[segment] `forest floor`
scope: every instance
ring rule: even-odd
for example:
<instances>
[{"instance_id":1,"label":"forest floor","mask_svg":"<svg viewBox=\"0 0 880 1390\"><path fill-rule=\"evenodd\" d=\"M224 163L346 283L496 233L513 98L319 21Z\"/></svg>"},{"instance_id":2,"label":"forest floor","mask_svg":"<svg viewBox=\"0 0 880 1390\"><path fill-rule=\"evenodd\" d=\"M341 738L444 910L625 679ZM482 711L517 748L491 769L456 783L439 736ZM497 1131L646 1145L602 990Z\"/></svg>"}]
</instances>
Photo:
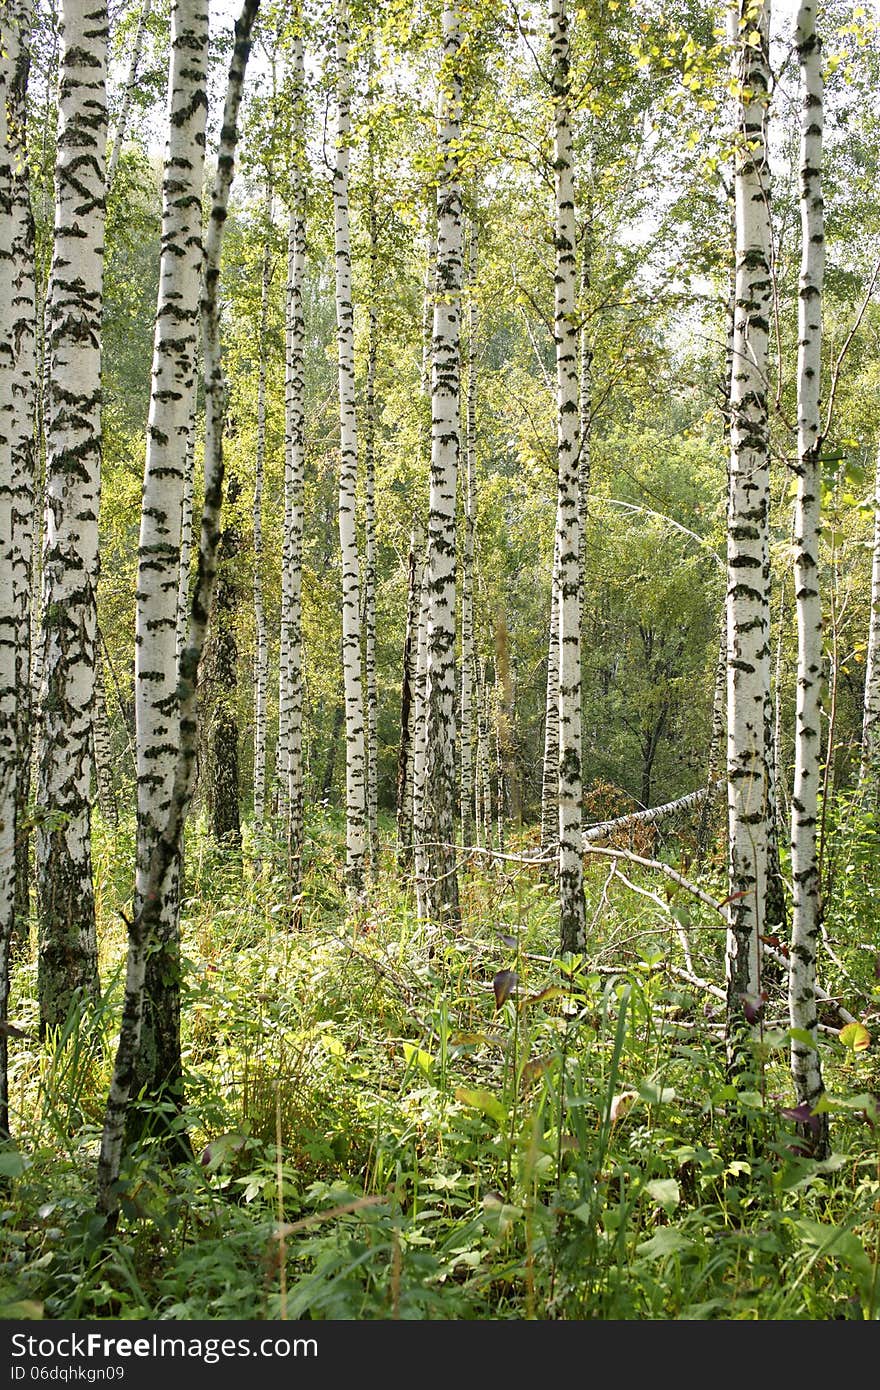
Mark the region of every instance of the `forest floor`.
<instances>
[{"instance_id":1,"label":"forest floor","mask_svg":"<svg viewBox=\"0 0 880 1390\"><path fill-rule=\"evenodd\" d=\"M582 957L559 957L555 892L534 867L510 861L467 865L462 876L462 928L445 934L419 923L389 849L379 880L356 913L345 909L339 874L341 826L335 812L312 816L301 921L292 929L286 885L246 846L243 862L221 857L198 824L189 830L183 912L183 1048L188 1100L181 1121L192 1139L196 1161L169 1167L150 1140L130 1155L123 1172L122 1219L109 1241L94 1213L96 1158L121 999L134 830L98 828L95 846L104 998L94 1023L75 1020L47 1045L36 1042L36 951L33 942L15 961L10 1017L28 1036L10 1038L10 1087L15 1143L0 1151L0 1304L5 1317L216 1319L715 1319L874 1319L880 1316L880 1125L877 1112L877 955L867 948L876 890L876 831L865 823L839 832L821 982L870 1027L844 1041L829 1027L820 1042L831 1119L832 1155L820 1163L798 1151L788 1065L789 1035L781 977L763 981L769 996L754 1040L753 1072L735 1088L727 1076L723 1038L723 926L717 913L672 883L630 863L587 861L589 948ZM724 894L718 863L698 879L717 902ZM673 841L663 856L678 864Z\"/></svg>"}]
</instances>

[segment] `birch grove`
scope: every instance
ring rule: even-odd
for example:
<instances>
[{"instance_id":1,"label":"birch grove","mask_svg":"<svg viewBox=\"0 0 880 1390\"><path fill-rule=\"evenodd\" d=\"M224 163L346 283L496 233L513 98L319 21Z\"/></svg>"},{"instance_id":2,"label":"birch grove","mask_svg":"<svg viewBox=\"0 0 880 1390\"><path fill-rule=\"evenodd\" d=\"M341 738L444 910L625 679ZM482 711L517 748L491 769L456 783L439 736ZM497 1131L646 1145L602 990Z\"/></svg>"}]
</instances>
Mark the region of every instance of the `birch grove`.
<instances>
[{"instance_id":1,"label":"birch grove","mask_svg":"<svg viewBox=\"0 0 880 1390\"><path fill-rule=\"evenodd\" d=\"M524 0L513 9L243 1L235 24L219 0L5 0L0 17L0 798L0 1182L15 1285L0 1313L48 1317L470 1318L877 1317L876 1150L878 811L880 807L880 212L875 194L880 27L857 0L681 6ZM648 1134L653 1158L644 1202L616 1191Z\"/></svg>"}]
</instances>

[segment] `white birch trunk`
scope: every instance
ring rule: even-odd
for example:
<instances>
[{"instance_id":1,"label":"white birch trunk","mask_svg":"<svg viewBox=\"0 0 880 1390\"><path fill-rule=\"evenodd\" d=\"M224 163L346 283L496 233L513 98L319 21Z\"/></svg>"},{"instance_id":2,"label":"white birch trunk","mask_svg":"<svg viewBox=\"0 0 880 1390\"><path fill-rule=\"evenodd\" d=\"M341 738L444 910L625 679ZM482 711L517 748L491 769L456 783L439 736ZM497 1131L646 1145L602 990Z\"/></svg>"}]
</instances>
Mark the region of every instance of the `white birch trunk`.
<instances>
[{"instance_id":1,"label":"white birch trunk","mask_svg":"<svg viewBox=\"0 0 880 1390\"><path fill-rule=\"evenodd\" d=\"M43 560L41 737L38 802L51 815L36 830L36 862L40 917L38 981L41 1031L63 1024L76 994L96 995L98 987L95 910L90 841L92 760L91 729L95 683L101 442L101 326L104 259L107 23L106 0L63 0L61 16L62 46L55 187L53 255L48 296L50 358L47 430L46 513Z\"/></svg>"},{"instance_id":2,"label":"white birch trunk","mask_svg":"<svg viewBox=\"0 0 880 1390\"><path fill-rule=\"evenodd\" d=\"M795 587L798 633L798 659L794 781L792 799L791 839L793 910L789 979L789 1014L792 1028L804 1031L812 1041L791 1040L791 1070L798 1104L814 1107L824 1092L817 1040L816 951L821 922L821 888L817 852L817 831L821 741L822 613L819 586L819 535L821 504L821 434L820 411L823 288L825 252L822 177L824 103L821 46L815 24L815 0L801 0L795 34L801 73L801 111L800 186L802 250L798 305L798 484L795 525ZM828 1115L818 1116L798 1126L819 1159L827 1156Z\"/></svg>"},{"instance_id":3,"label":"white birch trunk","mask_svg":"<svg viewBox=\"0 0 880 1390\"><path fill-rule=\"evenodd\" d=\"M558 527L555 527L552 573L545 707L544 746L542 780L541 841L542 852L546 857L555 856L558 860L559 811L559 554ZM558 862L554 867L554 878L558 869Z\"/></svg>"},{"instance_id":4,"label":"white birch trunk","mask_svg":"<svg viewBox=\"0 0 880 1390\"><path fill-rule=\"evenodd\" d=\"M294 127L290 174L291 206L289 211L285 367L285 463L280 652L279 663L279 810L285 824L288 882L291 895L296 900L300 891L303 837L303 774L302 753L303 669L302 646L302 555L305 460L305 328L303 298L306 253L305 117L304 45L298 22L292 41L291 68Z\"/></svg>"},{"instance_id":5,"label":"white birch trunk","mask_svg":"<svg viewBox=\"0 0 880 1390\"><path fill-rule=\"evenodd\" d=\"M250 46L250 36L260 0L246 0L235 28L235 42L230 66L210 218L205 239L200 310L205 382L205 488L198 561L189 628L179 666L179 743L169 808L140 897L140 908L130 921L124 1001L118 1046L106 1109L97 1172L97 1209L111 1230L118 1220L119 1196L116 1186L120 1169L126 1118L133 1086L145 1003L145 972L149 950L161 941L168 873L180 858L184 824L193 789L198 741L197 702L198 675L216 580L223 487L223 436L226 390L222 368L218 298L221 246L233 176L238 116Z\"/></svg>"},{"instance_id":6,"label":"white birch trunk","mask_svg":"<svg viewBox=\"0 0 880 1390\"><path fill-rule=\"evenodd\" d=\"M399 813L403 815L398 834L399 853L405 863L413 862L419 915L424 916L423 887L425 879L423 850L424 838L423 818L425 757L425 696L427 617L427 596L425 581L426 529L417 511L412 525L409 603L405 658L404 686L408 687L409 707L402 710L401 749L404 789L398 800ZM425 403L430 397L431 340L436 270L436 237L432 231L426 238L425 273L423 288L420 396ZM429 473L428 431L425 427L425 410L420 415L419 442L419 460L426 462L425 473Z\"/></svg>"},{"instance_id":7,"label":"white birch trunk","mask_svg":"<svg viewBox=\"0 0 880 1390\"><path fill-rule=\"evenodd\" d=\"M5 596L0 608L0 1140L9 1134L7 1013L9 990L9 955L15 919L15 835L18 758L16 728L19 631L15 606L6 598L15 592L15 555L13 530L15 405L14 396L15 356L11 334L0 334L0 592ZM13 153L8 131L7 105L13 80L11 45L0 44L0 323L9 324L13 317L14 265Z\"/></svg>"},{"instance_id":8,"label":"white birch trunk","mask_svg":"<svg viewBox=\"0 0 880 1390\"><path fill-rule=\"evenodd\" d=\"M3 29L10 66L8 97L8 136L12 173L11 217L12 299L9 321L14 362L11 432L12 467L13 603L17 628L16 647L17 676L16 729L18 768L16 787L15 841L16 867L16 917L21 933L26 934L29 905L29 854L30 838L28 804L30 795L33 709L31 693L31 653L33 558L36 509L36 409L37 401L35 232L30 193L30 178L27 142L27 91L30 62L30 34L34 21L32 0L9 0L9 23Z\"/></svg>"},{"instance_id":9,"label":"white birch trunk","mask_svg":"<svg viewBox=\"0 0 880 1390\"><path fill-rule=\"evenodd\" d=\"M459 917L458 886L454 838L456 805L455 730L456 549L455 520L460 439L460 318L462 275L462 194L458 170L461 133L461 0L445 0L442 15L443 44L438 111L438 142L442 164L437 196L437 275L433 322L431 390L432 408L431 463L426 584L428 601L426 688L426 753L424 819L425 868L424 916L435 923L454 923Z\"/></svg>"},{"instance_id":10,"label":"white birch trunk","mask_svg":"<svg viewBox=\"0 0 880 1390\"><path fill-rule=\"evenodd\" d=\"M462 844L466 847L474 843L475 789L474 768L474 581L477 496L476 487L477 426L476 415L477 393L477 351L479 314L476 294L478 229L476 213L470 218L468 268L469 306L468 319L468 363L465 436L466 446L464 492L464 538L461 583L460 760L460 807Z\"/></svg>"},{"instance_id":11,"label":"white birch trunk","mask_svg":"<svg viewBox=\"0 0 880 1390\"><path fill-rule=\"evenodd\" d=\"M152 7L152 0L144 0L135 35L128 72L124 88L107 170L107 187L112 188L120 155L128 129L133 95L137 83L143 43Z\"/></svg>"},{"instance_id":12,"label":"white birch trunk","mask_svg":"<svg viewBox=\"0 0 880 1390\"><path fill-rule=\"evenodd\" d=\"M335 166L333 175L339 404L340 414L339 530L342 564L342 645L346 727L346 882L348 894L356 897L364 887L366 844L366 759L363 693L361 671L360 578L356 531L357 437L355 401L354 332L349 219L350 93L348 0L337 0L336 56L337 60L337 118Z\"/></svg>"},{"instance_id":13,"label":"white birch trunk","mask_svg":"<svg viewBox=\"0 0 880 1390\"><path fill-rule=\"evenodd\" d=\"M271 172L267 178L265 215L266 221L262 268L258 355L259 359L255 472L252 516L254 560L253 579L253 597L256 643L254 666L255 703L254 730L253 818L256 841L256 863L258 873L262 858L261 844L265 815L266 769L266 708L268 677L268 639L263 590L263 548L262 515L266 429L266 340L269 298L272 276L271 237L274 206Z\"/></svg>"},{"instance_id":14,"label":"white birch trunk","mask_svg":"<svg viewBox=\"0 0 880 1390\"><path fill-rule=\"evenodd\" d=\"M207 100L208 7L205 0L177 0L173 6L168 91L169 128L164 160L162 239L138 558L135 652L135 704L138 824L135 917L142 912L160 839L171 813L180 738L178 640L181 530L195 382L202 255L202 198ZM153 1098L166 1087L173 1091L181 1082L179 1019L179 862L175 858L159 888L154 949L146 965L146 1001L136 1066L137 1083Z\"/></svg>"},{"instance_id":15,"label":"white birch trunk","mask_svg":"<svg viewBox=\"0 0 880 1390\"><path fill-rule=\"evenodd\" d=\"M176 664L179 664L180 657L186 638L189 614L189 593L193 532L193 503L195 468L195 417L197 368L189 398L190 400L186 444L184 453L180 527L180 550L178 572L176 635Z\"/></svg>"},{"instance_id":16,"label":"white birch trunk","mask_svg":"<svg viewBox=\"0 0 880 1390\"><path fill-rule=\"evenodd\" d=\"M727 950L728 1027L733 1035L744 1026L743 996L755 997L759 990L759 933L765 928L768 826L770 812L766 738L770 710L769 555L768 530L769 490L769 456L767 352L771 299L769 184L766 131L770 78L768 54L770 11L769 0L755 7L742 0L735 74L738 87L738 143L735 160L736 238L736 276L730 410L731 447L728 516L727 668L728 674L728 720L727 753L730 905ZM748 41L756 33L761 37L758 45Z\"/></svg>"},{"instance_id":17,"label":"white birch trunk","mask_svg":"<svg viewBox=\"0 0 880 1390\"><path fill-rule=\"evenodd\" d=\"M412 862L413 839L414 749L416 718L414 695L417 673L419 622L424 573L425 528L420 518L414 518L411 533L408 563L407 623L404 646L401 703L401 738L398 759L397 782L397 845L398 863L402 869L408 869Z\"/></svg>"},{"instance_id":18,"label":"white birch trunk","mask_svg":"<svg viewBox=\"0 0 880 1390\"><path fill-rule=\"evenodd\" d=\"M876 801L880 787L880 446L878 444L874 486L874 516L871 581L871 600L865 678L861 756L859 776L859 786L862 793Z\"/></svg>"},{"instance_id":19,"label":"white birch trunk","mask_svg":"<svg viewBox=\"0 0 880 1390\"><path fill-rule=\"evenodd\" d=\"M366 695L367 830L370 855L370 876L373 883L378 882L379 864L378 791L378 699L376 653L376 519L375 496L375 388L377 345L377 316L372 298L369 310L367 377L365 395L364 461L364 668ZM375 262L376 229L375 206L371 200L370 217L371 263ZM371 294L375 294L375 273L371 272Z\"/></svg>"},{"instance_id":20,"label":"white birch trunk","mask_svg":"<svg viewBox=\"0 0 880 1390\"><path fill-rule=\"evenodd\" d=\"M570 77L569 28L565 0L550 0L549 10L554 120L555 211L555 277L554 335L556 352L558 485L557 500L557 542L559 553L559 881L561 950L575 953L584 949L586 929L581 834L582 779L581 724L579 458L578 377L578 331L575 317L576 299L575 221L570 114Z\"/></svg>"}]
</instances>

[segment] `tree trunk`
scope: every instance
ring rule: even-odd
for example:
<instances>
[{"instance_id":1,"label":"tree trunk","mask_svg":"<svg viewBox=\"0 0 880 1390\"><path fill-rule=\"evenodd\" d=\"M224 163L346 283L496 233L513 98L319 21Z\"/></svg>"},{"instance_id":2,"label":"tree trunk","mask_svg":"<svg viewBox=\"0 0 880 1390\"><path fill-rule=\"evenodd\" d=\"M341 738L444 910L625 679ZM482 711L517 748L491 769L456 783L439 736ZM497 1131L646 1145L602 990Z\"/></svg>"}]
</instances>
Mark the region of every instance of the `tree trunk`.
<instances>
[{"instance_id":1,"label":"tree trunk","mask_svg":"<svg viewBox=\"0 0 880 1390\"><path fill-rule=\"evenodd\" d=\"M435 923L455 924L460 919L455 842L456 785L455 746L456 535L455 518L460 441L460 317L462 278L462 205L458 148L461 137L461 0L444 0L442 19L443 44L438 111L438 137L441 162L437 200L437 278L433 320L431 392L432 408L431 461L426 588L427 592L426 741L424 825L425 866L424 916Z\"/></svg>"},{"instance_id":2,"label":"tree trunk","mask_svg":"<svg viewBox=\"0 0 880 1390\"><path fill-rule=\"evenodd\" d=\"M770 8L768 0L755 7L741 0L735 76L738 84L738 140L735 161L736 235L736 279L730 411L731 452L728 515L728 595L727 599L729 891L731 896L727 948L727 1015L731 1062L736 1068L745 1062L735 1055L744 1024L743 997L753 998L759 993L759 935L766 923L769 786L765 739L770 701L769 596L769 436L767 398L767 348L771 302L769 183L766 128L770 83L768 51Z\"/></svg>"},{"instance_id":3,"label":"tree trunk","mask_svg":"<svg viewBox=\"0 0 880 1390\"><path fill-rule=\"evenodd\" d=\"M821 889L817 851L818 794L820 773L820 691L822 672L822 612L819 585L819 534L821 507L821 434L820 411L824 237L822 170L824 99L820 40L815 29L815 0L801 0L795 35L801 74L802 100L800 186L802 251L798 306L798 483L795 530L795 584L798 630L798 665L794 779L791 828L793 912L789 978L789 1014L792 1028L810 1036L791 1039L791 1067L797 1102L812 1109L824 1093L817 1039L816 948L821 922ZM828 1115L808 1116L800 1122L799 1131L817 1157L824 1160L828 1151Z\"/></svg>"},{"instance_id":4,"label":"tree trunk","mask_svg":"<svg viewBox=\"0 0 880 1390\"><path fill-rule=\"evenodd\" d=\"M95 997L98 991L97 949L91 853L91 729L95 684L101 443L101 326L104 259L107 23L106 0L63 0L61 16L62 47L55 182L55 219L48 305L50 351L46 475L46 524L43 559L41 738L38 801L46 816L36 831L36 860L40 915L38 983L41 1033L63 1024L76 997Z\"/></svg>"},{"instance_id":5,"label":"tree trunk","mask_svg":"<svg viewBox=\"0 0 880 1390\"><path fill-rule=\"evenodd\" d=\"M412 527L408 563L407 623L404 646L401 703L401 725L397 775L397 851L399 867L406 872L412 865L414 816L413 807L414 778L415 692L417 673L419 618L423 586L425 533L423 523L415 517Z\"/></svg>"},{"instance_id":6,"label":"tree trunk","mask_svg":"<svg viewBox=\"0 0 880 1390\"><path fill-rule=\"evenodd\" d=\"M123 145L128 129L133 94L138 79L141 54L152 5L152 0L143 0L143 3L133 44L128 74L125 85L107 170L107 187L111 188L114 182L116 170Z\"/></svg>"},{"instance_id":7,"label":"tree trunk","mask_svg":"<svg viewBox=\"0 0 880 1390\"><path fill-rule=\"evenodd\" d=\"M266 432L266 342L269 299L272 277L271 237L274 206L272 174L270 170L267 176L260 315L258 339L259 374L258 378L257 431L252 519L254 559L253 580L253 595L256 647L254 665L255 708L254 717L253 829L256 840L256 864L258 873L262 860L261 844L265 815L266 766L266 703L268 679L268 641L263 589L263 553L262 510Z\"/></svg>"},{"instance_id":8,"label":"tree trunk","mask_svg":"<svg viewBox=\"0 0 880 1390\"><path fill-rule=\"evenodd\" d=\"M116 1225L119 1209L118 1177L121 1163L125 1122L134 1081L144 1004L144 974L148 955L161 946L167 874L180 859L184 823L193 790L198 743L197 680L216 578L223 488L223 432L226 392L222 369L218 297L221 247L233 174L238 116L253 24L260 0L246 0L235 26L235 38L223 115L221 139L210 219L205 240L200 316L205 369L205 489L198 562L189 628L179 667L179 743L168 814L139 897L140 906L130 921L125 992L118 1047L105 1114L97 1174L97 1208L111 1230Z\"/></svg>"},{"instance_id":9,"label":"tree trunk","mask_svg":"<svg viewBox=\"0 0 880 1390\"><path fill-rule=\"evenodd\" d=\"M551 594L545 708L544 745L542 772L541 834L542 854L550 860L551 855L558 860L559 828L559 565L558 527L554 539L553 564L551 574ZM558 862L551 867L554 879L558 871Z\"/></svg>"},{"instance_id":10,"label":"tree trunk","mask_svg":"<svg viewBox=\"0 0 880 1390\"><path fill-rule=\"evenodd\" d=\"M475 788L474 775L474 569L475 563L477 423L476 419L477 377L478 308L476 294L478 230L476 212L470 217L468 268L469 309L468 334L468 365L466 411L466 468L464 484L464 543L462 557L461 590L460 751L460 808L462 845L466 847L474 843Z\"/></svg>"},{"instance_id":11,"label":"tree trunk","mask_svg":"<svg viewBox=\"0 0 880 1390\"><path fill-rule=\"evenodd\" d=\"M355 401L354 322L352 294L349 217L350 95L348 0L337 0L336 56L337 60L337 120L336 161L333 175L339 404L340 414L339 527L342 564L342 644L346 729L346 885L350 897L359 895L364 888L366 841L366 759L363 691L361 673L360 577L356 532L357 436Z\"/></svg>"},{"instance_id":12,"label":"tree trunk","mask_svg":"<svg viewBox=\"0 0 880 1390\"><path fill-rule=\"evenodd\" d=\"M241 588L238 576L239 557L242 546L241 535L232 510L241 495L242 485L238 477L230 471L227 489L227 520L220 538L215 603L215 627L212 672L215 692L210 739L211 808L212 834L217 844L239 855L242 846L240 810L238 687L239 652L236 625L241 599Z\"/></svg>"},{"instance_id":13,"label":"tree trunk","mask_svg":"<svg viewBox=\"0 0 880 1390\"><path fill-rule=\"evenodd\" d=\"M192 433L202 260L202 192L207 104L208 6L205 0L177 0L173 7L168 98L169 123L163 170L163 222L138 561L135 655L135 710L137 782L137 833L135 919L143 915L161 839L172 813L181 729L178 689L179 663L178 631L182 525ZM145 964L145 999L134 1067L135 1088L153 1102L162 1099L178 1110L182 1102L180 1031L179 855L174 855L156 891L153 945ZM130 1133L140 1132L149 1122L139 1111L130 1115Z\"/></svg>"},{"instance_id":14,"label":"tree trunk","mask_svg":"<svg viewBox=\"0 0 880 1390\"><path fill-rule=\"evenodd\" d=\"M576 295L575 222L570 115L570 86L569 23L564 0L550 0L549 12L554 116L555 217L554 335L556 355L558 487L557 496L557 543L559 555L559 876L561 950L569 952L583 951L585 944L585 912L581 834L582 779L581 720L578 331L575 317Z\"/></svg>"},{"instance_id":15,"label":"tree trunk","mask_svg":"<svg viewBox=\"0 0 880 1390\"><path fill-rule=\"evenodd\" d=\"M0 1139L9 1136L8 1070L8 1036L9 956L15 920L15 834L18 763L17 737L18 659L19 628L16 607L5 598L0 608ZM16 359L12 334L0 334L0 594L15 595L15 559L13 517L15 495L14 448L16 412L14 394ZM13 151L7 120L15 57L12 43L0 44L0 323L9 324L13 318L14 266L11 251L14 241Z\"/></svg>"},{"instance_id":16,"label":"tree trunk","mask_svg":"<svg viewBox=\"0 0 880 1390\"><path fill-rule=\"evenodd\" d=\"M874 516L871 582L871 599L864 693L862 738L859 783L860 790L874 807L880 799L880 444L878 444L874 488Z\"/></svg>"},{"instance_id":17,"label":"tree trunk","mask_svg":"<svg viewBox=\"0 0 880 1390\"><path fill-rule=\"evenodd\" d=\"M293 134L290 176L291 204L289 213L286 317L284 527L282 559L282 595L279 671L279 807L285 820L288 883L291 897L296 899L301 889L303 841L303 775L302 742L303 689L302 616L302 552L304 509L305 447L305 330L303 295L306 255L305 105L304 47L300 27L301 9L297 7L291 57Z\"/></svg>"},{"instance_id":18,"label":"tree trunk","mask_svg":"<svg viewBox=\"0 0 880 1390\"><path fill-rule=\"evenodd\" d=\"M16 623L16 739L18 766L16 784L15 837L15 916L18 939L27 939L30 881L30 837L28 803L30 797L33 719L31 653L33 564L37 460L35 444L37 392L35 232L31 203L27 129L27 93L30 64L30 35L34 17L31 0L18 0L8 6L10 21L4 32L10 67L8 91L8 141L11 158L11 221L12 294L9 319L14 360L10 441L12 464L12 489L13 605Z\"/></svg>"}]
</instances>

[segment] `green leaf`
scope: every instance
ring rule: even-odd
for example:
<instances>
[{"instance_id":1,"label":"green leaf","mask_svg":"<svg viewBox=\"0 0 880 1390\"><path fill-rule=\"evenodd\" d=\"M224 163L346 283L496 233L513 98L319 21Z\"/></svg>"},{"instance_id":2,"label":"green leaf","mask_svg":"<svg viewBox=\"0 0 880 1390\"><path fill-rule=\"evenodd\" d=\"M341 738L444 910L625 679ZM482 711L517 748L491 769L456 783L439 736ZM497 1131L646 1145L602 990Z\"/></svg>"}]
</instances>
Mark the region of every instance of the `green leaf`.
<instances>
[{"instance_id":1,"label":"green leaf","mask_svg":"<svg viewBox=\"0 0 880 1390\"><path fill-rule=\"evenodd\" d=\"M402 1047L407 1066L408 1067L415 1063L426 1075L430 1073L435 1063L435 1058L424 1050L410 1043L403 1042Z\"/></svg>"},{"instance_id":2,"label":"green leaf","mask_svg":"<svg viewBox=\"0 0 880 1390\"><path fill-rule=\"evenodd\" d=\"M679 1184L674 1178L652 1180L645 1185L645 1190L651 1198L659 1204L668 1214L680 1204L681 1196Z\"/></svg>"},{"instance_id":3,"label":"green leaf","mask_svg":"<svg viewBox=\"0 0 880 1390\"><path fill-rule=\"evenodd\" d=\"M676 1228L671 1226L661 1228L648 1240L636 1246L636 1253L649 1260L654 1260L666 1257L692 1248L693 1241Z\"/></svg>"},{"instance_id":4,"label":"green leaf","mask_svg":"<svg viewBox=\"0 0 880 1390\"><path fill-rule=\"evenodd\" d=\"M0 1152L0 1176L13 1178L21 1175L28 1165L26 1160L17 1149L8 1149Z\"/></svg>"},{"instance_id":5,"label":"green leaf","mask_svg":"<svg viewBox=\"0 0 880 1390\"><path fill-rule=\"evenodd\" d=\"M490 1117L500 1126L504 1124L506 1119L506 1111L501 1102L490 1092L482 1088L478 1089L456 1088L455 1096L462 1104L479 1110Z\"/></svg>"},{"instance_id":6,"label":"green leaf","mask_svg":"<svg viewBox=\"0 0 880 1390\"><path fill-rule=\"evenodd\" d=\"M865 1051L870 1047L871 1035L865 1026L858 1022L853 1022L843 1026L838 1035L839 1041L853 1053Z\"/></svg>"},{"instance_id":7,"label":"green leaf","mask_svg":"<svg viewBox=\"0 0 880 1390\"><path fill-rule=\"evenodd\" d=\"M676 1098L676 1091L672 1088L662 1086L650 1078L644 1078L638 1083L636 1088L641 1099L649 1104L668 1104Z\"/></svg>"}]
</instances>

